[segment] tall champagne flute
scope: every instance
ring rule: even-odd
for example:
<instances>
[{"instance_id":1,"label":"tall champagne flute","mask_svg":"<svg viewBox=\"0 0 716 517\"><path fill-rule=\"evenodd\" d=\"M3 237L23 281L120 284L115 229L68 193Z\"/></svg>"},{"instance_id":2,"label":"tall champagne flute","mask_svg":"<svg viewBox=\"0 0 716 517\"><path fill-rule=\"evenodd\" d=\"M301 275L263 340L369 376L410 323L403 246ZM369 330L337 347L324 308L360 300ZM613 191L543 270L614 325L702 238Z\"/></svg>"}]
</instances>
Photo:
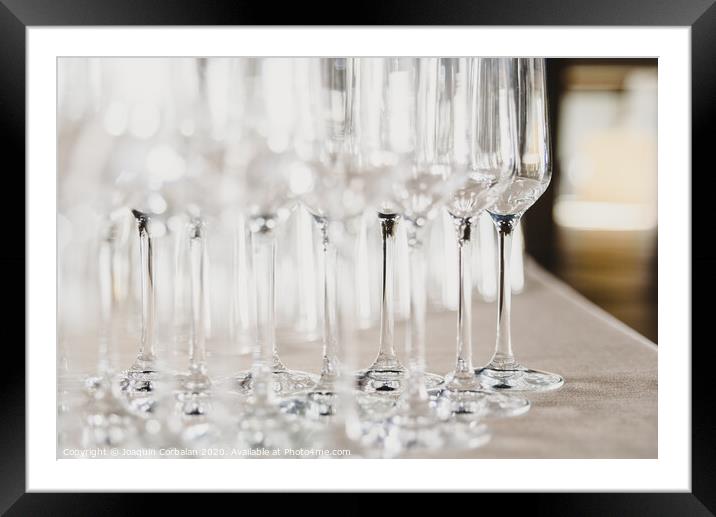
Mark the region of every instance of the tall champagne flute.
<instances>
[{"instance_id":1,"label":"tall champagne flute","mask_svg":"<svg viewBox=\"0 0 716 517\"><path fill-rule=\"evenodd\" d=\"M391 178L411 176L415 144L416 62L415 58L361 58L354 60L352 83L350 87L350 155L349 166L364 176L367 185L368 197L373 200L379 221L382 243L382 258L380 316L380 338L378 355L370 366L358 373L358 387L366 393L398 394L404 389L407 369L398 358L395 348L393 297L397 230L403 216L401 205L393 191ZM443 381L439 375L425 374L425 381L432 389Z\"/></svg>"},{"instance_id":2,"label":"tall champagne flute","mask_svg":"<svg viewBox=\"0 0 716 517\"><path fill-rule=\"evenodd\" d=\"M97 261L99 305L99 334L96 372L85 379L84 386L87 391L91 392L107 389L111 386L105 385L114 373L112 365L113 358L116 354L116 336L118 316L117 306L122 282L119 260L119 251L123 243L127 242L129 231L128 219L123 217L124 210L115 210L100 221L100 230L97 242Z\"/></svg>"},{"instance_id":3,"label":"tall champagne flute","mask_svg":"<svg viewBox=\"0 0 716 517\"><path fill-rule=\"evenodd\" d=\"M354 61L351 89L351 111L350 115L351 131L351 166L365 175L370 186L377 184L377 178L391 167L397 166L401 157L394 149L387 137L389 122L387 106L386 77L390 72L389 58L359 58ZM377 213L379 220L382 244L382 280L380 310L380 338L378 356L366 370L359 372L359 388L366 392L386 392L397 391L399 387L398 380L403 376L405 369L398 359L394 347L394 325L393 302L395 248L396 232L400 217L397 208L384 200L378 200Z\"/></svg>"},{"instance_id":4,"label":"tall champagne flute","mask_svg":"<svg viewBox=\"0 0 716 517\"><path fill-rule=\"evenodd\" d=\"M172 388L165 396L171 400L160 402L155 417L158 425L148 426L150 431L159 430L153 438L164 446L172 444L197 448L204 446L215 447L220 439L230 418L227 413L232 407L230 397L214 386L208 374L206 362L206 313L208 298L207 223L195 205L189 205L183 238L179 241L178 252L188 258L189 329L188 336L188 362L187 369L174 378ZM178 277L184 274L177 269ZM177 280L186 281L185 277Z\"/></svg>"},{"instance_id":5,"label":"tall champagne flute","mask_svg":"<svg viewBox=\"0 0 716 517\"><path fill-rule=\"evenodd\" d=\"M401 395L398 411L389 421L389 432L385 443L387 455L401 454L416 450L431 450L452 447L468 448L481 446L490 439L485 424L465 426L455 422L448 426L431 405L426 387L425 378L426 264L424 245L426 224L435 214L449 195L464 184L464 175L451 167L451 155L454 151L455 112L464 106L469 58L421 58L416 61L415 133L416 139L413 166L393 178L392 185L395 197L402 210L407 225L410 281L410 307L408 337L406 344L408 372L405 389Z\"/></svg>"},{"instance_id":6,"label":"tall champagne flute","mask_svg":"<svg viewBox=\"0 0 716 517\"><path fill-rule=\"evenodd\" d=\"M352 182L346 163L346 151L348 99L347 87L351 76L351 60L344 58L303 59L300 64L305 75L303 102L310 119L303 124L311 129L308 141L304 147L310 149L306 160L307 170L311 175L311 180L307 182L300 197L303 205L312 216L320 232L322 295L322 362L320 376L316 386L301 395L305 399L307 415L322 417L332 417L335 412L335 405L337 401L336 384L339 373L338 356L338 347L342 346L338 324L337 270L338 266L337 240L341 237L344 223L361 215L365 203L360 183Z\"/></svg>"},{"instance_id":7,"label":"tall champagne flute","mask_svg":"<svg viewBox=\"0 0 716 517\"><path fill-rule=\"evenodd\" d=\"M116 259L115 252L123 226L119 219L111 216L102 222L102 226L98 249L98 269L100 316L100 332L96 375L86 380L85 386L88 399L82 409L83 422L81 442L84 447L97 447L126 445L137 438L138 430L135 417L128 412L117 398L112 377L111 356L114 342L115 320Z\"/></svg>"},{"instance_id":8,"label":"tall champagne flute","mask_svg":"<svg viewBox=\"0 0 716 517\"><path fill-rule=\"evenodd\" d=\"M187 372L179 376L179 388L177 396L182 412L186 415L203 415L210 405L208 401L211 393L211 382L207 372L206 362L205 321L207 293L205 284L206 274L206 224L202 218L194 213L186 226L186 245L189 256L190 316L191 321L189 336L189 362Z\"/></svg>"},{"instance_id":9,"label":"tall champagne flute","mask_svg":"<svg viewBox=\"0 0 716 517\"><path fill-rule=\"evenodd\" d=\"M517 100L518 148L515 174L507 187L488 210L497 231L499 274L497 300L497 335L494 355L490 362L476 372L481 383L495 390L506 391L546 391L561 387L565 380L559 375L524 367L515 359L512 349L510 324L511 310L510 265L512 235L522 216L548 187L551 177L550 146L545 79L545 59L521 58L517 60Z\"/></svg>"},{"instance_id":10,"label":"tall champagne flute","mask_svg":"<svg viewBox=\"0 0 716 517\"><path fill-rule=\"evenodd\" d=\"M266 58L253 62L255 75L247 79L256 85L252 93L254 110L262 110L261 114L250 118L248 130L254 133L257 149L253 157L239 176L245 212L252 243L254 270L269 267L263 274L256 274L258 346L255 357L256 361L262 361L261 347L268 346L272 351L273 388L282 396L288 396L310 389L316 382L315 375L286 368L279 356L276 341L275 309L274 298L275 293L276 229L285 221L296 206L298 188L306 175L306 167L296 153L294 143L296 125L294 80L295 76L294 61L287 58ZM253 389L253 372L242 372L238 374L239 392L248 393Z\"/></svg>"},{"instance_id":11,"label":"tall champagne flute","mask_svg":"<svg viewBox=\"0 0 716 517\"><path fill-rule=\"evenodd\" d=\"M284 449L294 447L300 439L302 427L294 415L287 415L279 406L278 394L285 395L287 389L292 389L291 395L304 390L310 386L299 388L296 375L287 379L285 371L277 370L275 347L274 298L275 262L276 246L272 228L269 221L252 218L252 249L254 260L254 273L256 277L256 304L258 316L257 327L257 345L254 355L252 370L250 374L251 388L239 412L235 442L239 447L259 448L263 447ZM310 379L306 383L314 381Z\"/></svg>"},{"instance_id":12,"label":"tall champagne flute","mask_svg":"<svg viewBox=\"0 0 716 517\"><path fill-rule=\"evenodd\" d=\"M314 177L310 187L302 197L302 202L312 216L320 231L320 244L322 252L322 306L323 310L322 349L322 363L320 377L313 395L333 393L338 369L337 360L338 332L336 288L337 274L337 250L335 240L342 220L355 216L360 212L360 204L345 202L346 184L343 163L346 111L346 59L330 58L305 61L309 74L309 86L319 99L308 103L314 105L314 138L318 141L315 156L310 158L310 168Z\"/></svg>"},{"instance_id":13,"label":"tall champagne flute","mask_svg":"<svg viewBox=\"0 0 716 517\"><path fill-rule=\"evenodd\" d=\"M156 402L153 395L159 374L155 349L157 342L155 295L155 285L154 254L152 246L151 225L151 218L145 213L134 208L131 212L135 222L139 240L140 262L141 306L140 340L138 353L132 365L121 374L120 387L127 397L131 407L141 413L147 413L153 411Z\"/></svg>"},{"instance_id":14,"label":"tall champagne flute","mask_svg":"<svg viewBox=\"0 0 716 517\"><path fill-rule=\"evenodd\" d=\"M502 58L474 58L469 65L467 93L463 122L456 127L463 131L455 134L457 139L453 166L461 170L466 180L453 194L446 207L453 220L457 236L459 288L457 319L457 355L455 368L446 378L446 384L439 399L452 414L466 419L479 418L487 414L495 416L509 416L524 413L531 406L526 399L491 393L484 389L474 371L472 364L472 305L471 256L473 223L480 214L491 206L508 183L514 172L516 131L515 122L514 76L511 60Z\"/></svg>"},{"instance_id":15,"label":"tall champagne flute","mask_svg":"<svg viewBox=\"0 0 716 517\"><path fill-rule=\"evenodd\" d=\"M414 123L415 141L411 166L395 169L391 181L392 193L402 213L406 226L409 256L410 307L406 356L408 371L406 382L408 407L415 409L423 406L422 401L427 400L425 362L426 274L426 259L423 244L426 224L435 214L457 176L449 174L449 165L446 159L449 143L441 139L439 134L444 128L445 123L441 100L445 76L441 76L442 64L438 58L414 59ZM443 380L430 373L430 387L440 385Z\"/></svg>"}]
</instances>

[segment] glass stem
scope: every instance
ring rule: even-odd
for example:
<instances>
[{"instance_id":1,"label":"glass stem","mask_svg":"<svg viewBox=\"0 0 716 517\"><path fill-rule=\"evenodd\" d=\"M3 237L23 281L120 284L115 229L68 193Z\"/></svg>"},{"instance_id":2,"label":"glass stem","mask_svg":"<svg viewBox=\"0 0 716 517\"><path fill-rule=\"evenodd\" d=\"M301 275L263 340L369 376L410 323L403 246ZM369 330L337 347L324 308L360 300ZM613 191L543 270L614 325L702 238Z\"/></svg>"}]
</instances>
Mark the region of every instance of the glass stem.
<instances>
[{"instance_id":1,"label":"glass stem","mask_svg":"<svg viewBox=\"0 0 716 517\"><path fill-rule=\"evenodd\" d=\"M190 269L191 301L191 310L192 322L190 344L190 362L189 366L191 374L202 375L206 374L205 329L204 313L205 307L204 259L205 251L205 243L201 221L194 221L190 224L189 233Z\"/></svg>"},{"instance_id":2,"label":"glass stem","mask_svg":"<svg viewBox=\"0 0 716 517\"><path fill-rule=\"evenodd\" d=\"M472 379L474 375L472 363L472 343L471 338L472 326L471 317L472 311L471 244L472 218L455 218L454 221L457 235L458 251L459 291L457 329L457 357L455 375L456 379Z\"/></svg>"},{"instance_id":3,"label":"glass stem","mask_svg":"<svg viewBox=\"0 0 716 517\"><path fill-rule=\"evenodd\" d=\"M247 243L244 218L240 217L233 234L231 303L232 309L230 324L230 334L232 342L237 344L239 354L245 352L244 333L251 326L250 309L251 305L247 295L250 291L247 258Z\"/></svg>"},{"instance_id":4,"label":"glass stem","mask_svg":"<svg viewBox=\"0 0 716 517\"><path fill-rule=\"evenodd\" d=\"M408 358L409 375L408 394L409 400L427 400L428 396L424 378L425 374L426 286L426 257L422 239L423 227L417 224L411 224L409 239L410 297L410 316L409 335L406 341L406 354Z\"/></svg>"},{"instance_id":5,"label":"glass stem","mask_svg":"<svg viewBox=\"0 0 716 517\"><path fill-rule=\"evenodd\" d=\"M99 254L98 258L99 262L100 314L101 316L98 355L98 362L97 366L99 375L104 375L110 371L110 349L114 319L113 296L114 270L114 238L111 234L112 228L109 229L110 234L100 241Z\"/></svg>"},{"instance_id":6,"label":"glass stem","mask_svg":"<svg viewBox=\"0 0 716 517\"><path fill-rule=\"evenodd\" d=\"M493 221L497 231L498 273L497 306L497 333L495 351L491 362L491 366L502 369L508 369L515 365L511 342L511 325L510 321L511 309L511 273L510 268L513 231L520 218L512 216L499 217L493 216Z\"/></svg>"},{"instance_id":7,"label":"glass stem","mask_svg":"<svg viewBox=\"0 0 716 517\"><path fill-rule=\"evenodd\" d=\"M380 344L379 353L374 363L373 368L394 368L398 366L394 345L394 324L393 301L394 279L395 246L397 226L399 222L399 214L379 214L381 230L383 254L381 306L380 323Z\"/></svg>"},{"instance_id":8,"label":"glass stem","mask_svg":"<svg viewBox=\"0 0 716 517\"><path fill-rule=\"evenodd\" d=\"M141 263L140 273L142 317L141 324L141 338L138 359L145 362L152 362L155 358L155 321L156 313L155 303L154 270L152 239L149 233L150 217L134 210L140 241L139 240Z\"/></svg>"},{"instance_id":9,"label":"glass stem","mask_svg":"<svg viewBox=\"0 0 716 517\"><path fill-rule=\"evenodd\" d=\"M233 343L238 343L238 338L240 326L239 289L239 241L241 229L241 222L239 222L232 235L232 250L231 289L230 326L229 328L230 338Z\"/></svg>"},{"instance_id":10,"label":"glass stem","mask_svg":"<svg viewBox=\"0 0 716 517\"><path fill-rule=\"evenodd\" d=\"M273 394L273 374L276 358L277 360L275 342L276 338L275 323L274 296L275 255L276 249L275 236L272 230L264 227L252 234L252 240L254 267L256 278L257 350L256 359L254 367L254 392L259 399L270 399Z\"/></svg>"},{"instance_id":11,"label":"glass stem","mask_svg":"<svg viewBox=\"0 0 716 517\"><path fill-rule=\"evenodd\" d=\"M329 234L329 222L325 219L320 222L322 239L323 261L323 354L320 384L331 384L337 376L337 343L336 280L337 251L335 245L331 242Z\"/></svg>"}]
</instances>

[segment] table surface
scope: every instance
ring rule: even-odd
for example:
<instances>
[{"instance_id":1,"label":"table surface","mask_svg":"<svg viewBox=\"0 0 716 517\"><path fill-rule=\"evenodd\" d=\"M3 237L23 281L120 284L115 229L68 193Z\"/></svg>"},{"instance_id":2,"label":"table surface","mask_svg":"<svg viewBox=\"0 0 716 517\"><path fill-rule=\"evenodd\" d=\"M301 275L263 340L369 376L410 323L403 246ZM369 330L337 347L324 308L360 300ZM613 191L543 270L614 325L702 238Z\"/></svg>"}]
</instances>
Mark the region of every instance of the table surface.
<instances>
[{"instance_id":1,"label":"table surface","mask_svg":"<svg viewBox=\"0 0 716 517\"><path fill-rule=\"evenodd\" d=\"M512 326L513 352L523 365L562 374L567 381L560 390L526 396L533 402L530 411L523 416L489 421L493 439L484 447L471 451L442 451L421 457L449 458L657 458L657 346L593 304L565 284L530 261L527 265L525 290L512 299ZM427 364L430 371L445 375L455 364L456 312L430 312L427 323ZM476 366L484 364L491 358L495 338L496 304L476 300L473 307L473 361ZM315 372L320 365L320 344L279 344L281 357L288 367ZM377 351L378 329L370 329L358 333L361 362L369 363ZM248 367L248 357L230 361L224 354L209 355L208 366L210 373ZM401 326L397 328L396 342L400 343Z\"/></svg>"},{"instance_id":2,"label":"table surface","mask_svg":"<svg viewBox=\"0 0 716 517\"><path fill-rule=\"evenodd\" d=\"M492 439L485 447L469 452L441 452L423 457L455 458L460 457L495 458L657 458L657 346L589 301L558 279L530 261L526 269L526 285L524 291L512 298L512 329L513 351L520 362L529 367L559 373L566 379L565 385L557 391L527 395L533 405L528 413L518 417L491 421ZM456 316L454 312L431 313L427 322L427 363L429 371L444 374L453 369L455 358ZM493 352L496 322L496 303L476 301L473 308L473 362L477 366L487 363ZM366 365L376 353L377 330L362 333ZM287 364L310 368L300 360L307 354L295 355L288 348L282 355Z\"/></svg>"},{"instance_id":3,"label":"table surface","mask_svg":"<svg viewBox=\"0 0 716 517\"><path fill-rule=\"evenodd\" d=\"M526 289L512 300L512 327L513 351L520 362L532 368L560 373L566 380L565 385L557 391L528 395L533 405L528 414L511 419L496 420L491 425L493 436L490 444L468 456L490 458L658 458L657 346L653 343L587 300L574 290L534 264L529 264ZM450 367L455 333L453 313L434 315L429 322L430 346L427 359L432 368L443 371ZM477 303L473 312L473 359L477 366L490 360L495 333L496 304Z\"/></svg>"}]
</instances>

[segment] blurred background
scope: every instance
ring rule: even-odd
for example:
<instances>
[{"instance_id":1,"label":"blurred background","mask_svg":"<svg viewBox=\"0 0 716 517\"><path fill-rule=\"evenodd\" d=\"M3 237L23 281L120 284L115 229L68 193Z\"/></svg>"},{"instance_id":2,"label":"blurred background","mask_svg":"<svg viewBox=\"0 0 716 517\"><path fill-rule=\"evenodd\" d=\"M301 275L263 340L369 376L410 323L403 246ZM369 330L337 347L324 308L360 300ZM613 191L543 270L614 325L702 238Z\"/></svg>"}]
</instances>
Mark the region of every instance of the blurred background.
<instances>
[{"instance_id":1,"label":"blurred background","mask_svg":"<svg viewBox=\"0 0 716 517\"><path fill-rule=\"evenodd\" d=\"M236 193L230 170L239 167L246 154L239 145L229 154L222 143L240 138L242 120L253 115L240 81L232 81L237 60L178 58L62 58L58 64L58 261L60 328L60 349L71 336L93 332L96 294L89 286L96 284L96 242L98 220L115 202L111 196L140 191L143 205L157 216L154 226L159 320L171 343L181 327L182 297L171 276L176 258L172 237L177 223L171 215L183 206L187 191L205 189L217 207L230 206ZM609 59L547 59L554 166L552 185L526 214L515 243L513 289L518 292L523 288L523 246L527 255L608 312L657 343L657 211L657 60ZM208 243L212 270L211 328L212 351L238 345L243 354L249 350L252 307L248 296L250 273L246 235L234 232L234 213L217 209L207 215L216 230ZM307 212L298 210L284 226L279 241L277 281L283 288L278 317L280 340L300 343L315 340L319 334L317 257L315 253L316 231ZM344 290L356 299L356 316L361 329L377 324L380 246L375 217L371 214L354 233L356 244L343 254L354 261L346 269L351 277L341 281L356 288ZM454 310L457 290L454 275L445 275L455 264L453 237L448 218L436 219L430 231L431 252L429 285L432 308ZM479 224L479 252L475 254L475 290L487 301L495 299L494 229L487 219ZM138 297L136 270L127 265L125 286L135 287L118 294L128 303L119 309L125 312L135 334ZM407 309L407 282L397 274L396 296L398 319ZM397 259L399 264L408 258L400 246ZM134 351L135 339L128 339L130 353Z\"/></svg>"},{"instance_id":2,"label":"blurred background","mask_svg":"<svg viewBox=\"0 0 716 517\"><path fill-rule=\"evenodd\" d=\"M548 85L553 136L554 166L552 186L525 215L526 250L534 259L592 301L654 342L658 342L657 329L657 61L653 59L548 59Z\"/></svg>"}]
</instances>

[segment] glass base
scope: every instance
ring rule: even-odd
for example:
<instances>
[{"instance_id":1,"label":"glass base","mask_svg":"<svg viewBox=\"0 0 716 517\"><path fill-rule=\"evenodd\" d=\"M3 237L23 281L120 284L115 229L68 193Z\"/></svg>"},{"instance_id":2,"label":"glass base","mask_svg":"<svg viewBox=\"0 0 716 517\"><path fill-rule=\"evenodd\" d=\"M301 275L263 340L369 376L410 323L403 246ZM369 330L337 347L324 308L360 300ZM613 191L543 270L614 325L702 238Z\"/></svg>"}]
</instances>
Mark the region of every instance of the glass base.
<instances>
[{"instance_id":1,"label":"glass base","mask_svg":"<svg viewBox=\"0 0 716 517\"><path fill-rule=\"evenodd\" d=\"M336 388L338 379L336 374L332 374L322 373L315 386L309 390L281 403L281 408L291 414L296 414L314 421L321 421L322 424L333 420L337 413L340 398Z\"/></svg>"},{"instance_id":2,"label":"glass base","mask_svg":"<svg viewBox=\"0 0 716 517\"><path fill-rule=\"evenodd\" d=\"M223 425L221 418L226 416L221 413L216 406L216 401L207 393L199 394L176 394L175 419L170 426L170 430L176 435L172 438L177 441L180 446L198 448L215 448L217 443L221 442Z\"/></svg>"},{"instance_id":3,"label":"glass base","mask_svg":"<svg viewBox=\"0 0 716 517\"><path fill-rule=\"evenodd\" d=\"M320 420L331 419L336 416L339 397L335 391L312 391L306 394L306 405L305 416L314 420Z\"/></svg>"},{"instance_id":4,"label":"glass base","mask_svg":"<svg viewBox=\"0 0 716 517\"><path fill-rule=\"evenodd\" d=\"M327 389L325 390L312 390L283 400L278 404L282 411L289 414L307 418L314 421L328 421L334 418L337 412L338 396L333 390Z\"/></svg>"},{"instance_id":5,"label":"glass base","mask_svg":"<svg viewBox=\"0 0 716 517\"><path fill-rule=\"evenodd\" d=\"M332 443L340 438L346 440L340 448L350 448L352 458L359 457L384 458L383 450L387 432L386 422L395 414L397 398L377 394L363 393L356 390L349 395L332 390L313 390L296 397L282 400L280 404L281 411L300 418L302 438L311 448L331 449L320 444Z\"/></svg>"},{"instance_id":6,"label":"glass base","mask_svg":"<svg viewBox=\"0 0 716 517\"><path fill-rule=\"evenodd\" d=\"M408 378L408 372L405 368L391 369L367 368L356 373L357 389L365 393L372 393L398 396L403 391L406 386ZM439 375L425 372L424 377L427 391L433 391L440 388L444 381L443 377Z\"/></svg>"},{"instance_id":7,"label":"glass base","mask_svg":"<svg viewBox=\"0 0 716 517\"><path fill-rule=\"evenodd\" d=\"M135 414L145 415L153 412L156 408L156 396L157 383L159 379L159 373L156 368L154 361L146 361L138 358L132 366L118 375L118 385L120 393L124 396L128 409Z\"/></svg>"},{"instance_id":8,"label":"glass base","mask_svg":"<svg viewBox=\"0 0 716 517\"><path fill-rule=\"evenodd\" d=\"M87 393L91 395L105 388L103 385L106 378L103 375L98 373L98 374L91 375L84 378L82 382L82 389Z\"/></svg>"},{"instance_id":9,"label":"glass base","mask_svg":"<svg viewBox=\"0 0 716 517\"><path fill-rule=\"evenodd\" d=\"M279 405L282 411L289 414L302 417L312 421L327 423L335 420L336 415L340 412L339 405L346 403L345 397L341 397L339 393L332 389L314 389L282 400ZM354 404L359 418L368 421L378 421L385 420L395 413L398 398L388 397L379 394L354 391L351 396L355 398L349 403Z\"/></svg>"},{"instance_id":10,"label":"glass base","mask_svg":"<svg viewBox=\"0 0 716 517\"><path fill-rule=\"evenodd\" d=\"M208 390L197 392L185 391L178 382L183 376L174 376L166 382L175 383L166 390L161 389L157 404L157 409L145 422L145 447L156 449L176 447L193 449L180 457L221 456L218 446L224 443L224 438L232 435L235 430L234 421L238 398L221 391Z\"/></svg>"},{"instance_id":11,"label":"glass base","mask_svg":"<svg viewBox=\"0 0 716 517\"><path fill-rule=\"evenodd\" d=\"M564 380L561 376L556 374L542 371L529 369L517 364L511 365L509 368L497 367L491 364L482 368L476 369L475 373L482 385L492 390L499 391L528 392L537 392L554 390L563 386Z\"/></svg>"},{"instance_id":12,"label":"glass base","mask_svg":"<svg viewBox=\"0 0 716 517\"><path fill-rule=\"evenodd\" d=\"M156 366L155 361L137 358L130 368L120 373L120 387L124 392L129 391L140 393L150 392L154 390L154 381L156 381L158 372Z\"/></svg>"},{"instance_id":13,"label":"glass base","mask_svg":"<svg viewBox=\"0 0 716 517\"><path fill-rule=\"evenodd\" d=\"M87 448L102 447L116 447L124 445L128 445L137 439L138 431L136 420L125 408L121 401L116 398L112 389L112 381L111 377L97 376L91 384L92 389L86 392L88 398L82 410L83 422L81 433L81 440L82 446Z\"/></svg>"},{"instance_id":14,"label":"glass base","mask_svg":"<svg viewBox=\"0 0 716 517\"><path fill-rule=\"evenodd\" d=\"M464 450L478 448L489 442L491 436L486 425L477 421L467 422L446 421L440 418L434 409L427 407L427 411L413 412L399 414L389 420L387 425L388 429L384 444L385 455L389 457L414 455L421 453L430 453L449 449L458 450Z\"/></svg>"},{"instance_id":15,"label":"glass base","mask_svg":"<svg viewBox=\"0 0 716 517\"><path fill-rule=\"evenodd\" d=\"M201 394L209 392L211 388L211 382L208 376L203 373L189 372L191 373L182 374L177 377L180 391L189 394Z\"/></svg>"},{"instance_id":16,"label":"glass base","mask_svg":"<svg viewBox=\"0 0 716 517\"><path fill-rule=\"evenodd\" d=\"M445 439L443 431L446 425L444 421L440 420L437 416L426 412L421 414L399 414L390 419L387 424L388 430L384 446L386 456L397 456L412 451L431 451L442 449L445 445Z\"/></svg>"},{"instance_id":17,"label":"glass base","mask_svg":"<svg viewBox=\"0 0 716 517\"><path fill-rule=\"evenodd\" d=\"M269 452L269 456L264 455L263 452L267 450L279 449L279 456L284 456L285 449L295 449L302 445L300 425L295 418L285 414L276 406L263 403L256 403L246 406L239 416L238 427L235 438L237 446L241 448L249 455L254 451L262 453L253 455L256 457L277 457Z\"/></svg>"},{"instance_id":18,"label":"glass base","mask_svg":"<svg viewBox=\"0 0 716 517\"><path fill-rule=\"evenodd\" d=\"M191 421L197 417L202 417L211 412L212 404L211 394L208 390L195 392L179 390L175 395L176 399L175 411L184 417L186 421Z\"/></svg>"},{"instance_id":19,"label":"glass base","mask_svg":"<svg viewBox=\"0 0 716 517\"><path fill-rule=\"evenodd\" d=\"M288 397L302 393L316 386L318 379L317 375L301 371L284 369L272 371L274 393L280 397ZM234 385L232 390L241 395L250 395L253 391L253 372L247 371L236 374Z\"/></svg>"},{"instance_id":20,"label":"glass base","mask_svg":"<svg viewBox=\"0 0 716 517\"><path fill-rule=\"evenodd\" d=\"M530 401L516 395L498 393L484 389L475 375L457 375L453 373L446 377L445 387L434 395L433 400L439 415L443 418L451 418L458 421L472 421L484 418L500 418L518 416L527 412L530 408Z\"/></svg>"}]
</instances>

